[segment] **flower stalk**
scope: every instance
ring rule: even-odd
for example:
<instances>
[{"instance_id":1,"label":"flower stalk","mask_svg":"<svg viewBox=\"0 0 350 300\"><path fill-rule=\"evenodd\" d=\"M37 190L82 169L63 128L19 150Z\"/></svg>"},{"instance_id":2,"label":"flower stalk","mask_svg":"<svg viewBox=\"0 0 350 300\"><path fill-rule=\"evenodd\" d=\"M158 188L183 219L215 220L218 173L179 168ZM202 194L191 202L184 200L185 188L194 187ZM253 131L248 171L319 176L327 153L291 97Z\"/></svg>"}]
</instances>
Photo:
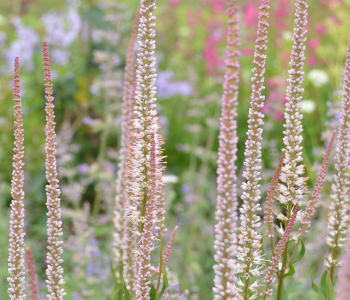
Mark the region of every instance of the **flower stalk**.
<instances>
[{"instance_id":1,"label":"flower stalk","mask_svg":"<svg viewBox=\"0 0 350 300\"><path fill-rule=\"evenodd\" d=\"M255 68L253 70L252 84L251 105L249 112L247 139L245 145L245 158L244 162L245 168L243 175L246 181L242 184L243 194L242 196L243 204L240 209L241 217L240 215L241 224L239 228L240 232L238 236L238 244L236 257L240 261L237 265L237 273L243 274L237 281L237 288L240 298L245 300L258 298L258 283L257 279L254 283L250 282L251 278L257 277L262 274L263 257L260 249L262 245L260 241L262 237L255 230L261 226L260 217L255 213L261 209L259 202L261 198L260 185L261 152L262 128L264 115L261 112L265 98L262 94L264 88L264 80L266 57L265 52L267 49L267 37L269 9L269 0L264 0L259 8L259 17L257 37L255 46L254 57ZM253 293L251 297L249 291Z\"/></svg>"},{"instance_id":2,"label":"flower stalk","mask_svg":"<svg viewBox=\"0 0 350 300\"><path fill-rule=\"evenodd\" d=\"M335 168L337 173L334 177L334 183L332 187L333 194L331 195L332 201L329 207L327 232L326 241L331 248L331 252L325 256L324 265L329 269L330 276L333 281L335 269L340 265L339 259L339 255L342 249L344 249L346 241L346 234L348 226L348 210L347 206L349 205L349 172L348 174L350 155L350 121L350 34L349 39L344 74L344 81L343 86L344 90L341 107L340 124L337 135L336 154L336 159Z\"/></svg>"},{"instance_id":3,"label":"flower stalk","mask_svg":"<svg viewBox=\"0 0 350 300\"><path fill-rule=\"evenodd\" d=\"M238 204L237 197L236 177L237 144L238 140L237 133L237 122L235 118L237 117L239 73L239 64L238 60L239 32L236 0L228 1L227 13L228 19L227 40L226 53L227 57L226 62L227 69L225 75L224 81L220 125L217 175L218 191L216 211L215 215L217 223L215 227L215 240L214 245L215 253L214 258L216 262L214 266L215 275L214 282L214 300L220 300L233 299L237 293L235 286L236 263L234 257L237 240L236 234L237 226L237 208Z\"/></svg>"},{"instance_id":4,"label":"flower stalk","mask_svg":"<svg viewBox=\"0 0 350 300\"><path fill-rule=\"evenodd\" d=\"M114 209L114 216L113 221L115 229L113 236L113 249L116 274L120 284L123 277L126 281L130 291L134 293L134 283L136 280L136 265L133 259L132 245L129 245L129 240L136 242L132 237L132 233L125 216L125 209L128 204L128 194L126 188L127 181L126 170L128 166L127 164L128 148L133 130L132 121L132 115L134 91L134 76L135 72L134 67L134 48L137 32L137 28L139 20L139 13L137 12L134 22L128 46L125 69L123 93L122 118L121 147L119 151L119 157L120 161L118 165L118 171L116 185L116 193Z\"/></svg>"},{"instance_id":5,"label":"flower stalk","mask_svg":"<svg viewBox=\"0 0 350 300\"><path fill-rule=\"evenodd\" d=\"M26 250L26 256L28 271L29 278L28 282L29 284L30 296L32 300L39 300L38 291L38 286L36 280L37 275L36 274L34 259L32 251L29 247Z\"/></svg>"},{"instance_id":6,"label":"flower stalk","mask_svg":"<svg viewBox=\"0 0 350 300\"><path fill-rule=\"evenodd\" d=\"M23 143L24 139L22 112L20 88L19 57L16 55L14 70L14 86L13 91L14 99L14 123L15 127L14 136L15 138L14 143L13 170L11 184L11 195L13 200L10 205L11 209L9 235L10 236L9 243L10 244L8 262L8 270L9 276L7 279L10 286L7 291L11 300L22 300L26 299L25 288L25 275L24 252L24 248L25 244L24 239L25 234L24 229L24 193L23 189L24 181L23 163L24 149Z\"/></svg>"},{"instance_id":7,"label":"flower stalk","mask_svg":"<svg viewBox=\"0 0 350 300\"><path fill-rule=\"evenodd\" d=\"M47 101L45 109L46 115L46 160L45 164L46 170L46 178L48 182L46 186L46 194L47 200L46 204L48 209L47 229L48 239L47 265L46 272L47 278L46 282L48 290L47 298L51 300L62 300L65 295L64 289L61 287L64 283L63 273L63 269L61 265L63 261L62 256L63 250L61 246L63 242L59 239L63 234L61 216L59 180L57 178L57 171L56 154L55 141L56 137L55 128L54 100L51 79L50 63L46 40L43 43L43 58L45 82L45 97Z\"/></svg>"}]
</instances>

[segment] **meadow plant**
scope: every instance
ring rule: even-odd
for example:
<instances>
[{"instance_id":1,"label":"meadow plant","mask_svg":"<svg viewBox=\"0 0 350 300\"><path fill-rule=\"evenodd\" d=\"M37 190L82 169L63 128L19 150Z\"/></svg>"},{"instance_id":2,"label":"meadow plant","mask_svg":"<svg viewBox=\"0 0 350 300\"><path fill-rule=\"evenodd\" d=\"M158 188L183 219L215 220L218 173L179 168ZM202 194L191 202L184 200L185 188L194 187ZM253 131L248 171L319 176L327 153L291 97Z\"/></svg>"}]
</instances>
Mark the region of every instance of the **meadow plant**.
<instances>
[{"instance_id":1,"label":"meadow plant","mask_svg":"<svg viewBox=\"0 0 350 300\"><path fill-rule=\"evenodd\" d=\"M350 157L350 138L349 134L350 122L350 37L347 50L347 54L344 72L344 78L343 87L344 89L341 107L341 113L339 123L340 125L338 131L336 149L336 160L335 167L337 172L334 176L334 183L332 187L333 194L331 195L332 201L329 207L327 234L326 238L327 244L331 247L331 251L325 256L324 263L328 270L331 280L333 280L335 269L340 265L339 256L341 250L345 248L346 242L346 234L348 226L349 184L348 173Z\"/></svg>"},{"instance_id":2,"label":"meadow plant","mask_svg":"<svg viewBox=\"0 0 350 300\"><path fill-rule=\"evenodd\" d=\"M239 104L238 98L240 63L239 40L239 7L236 0L226 0L228 20L225 71L218 141L216 219L214 249L214 282L212 299L217 300L244 300L265 299L273 297L278 300L284 300L285 278L294 274L294 264L305 255L304 235L313 229L311 223L321 196L336 135L335 130L330 137L315 185L309 200L303 155L302 103L307 16L307 0L296 0L295 27L293 32L289 76L287 82L282 155L274 163L275 171L269 185L264 206L264 229L261 223L261 199L264 190L260 183L269 181L269 173L262 171L262 153L265 79L270 5L269 0L262 0L258 13L257 36L255 43L247 137L245 144L242 180L242 203L239 211L237 163L239 127L237 123ZM111 251L111 273L115 285L110 287L103 280L108 277L98 262L104 257L99 248L99 241L90 220L90 204L86 203L79 209L82 191L78 199L70 202L76 209L71 228L74 233L67 244L74 252L73 280L79 283L80 290L74 297L91 297L97 294L100 299L112 291L112 298L129 300L188 299L188 290L181 294L178 279L169 272L169 258L178 229L176 225L164 248L165 224L164 161L156 95L155 20L156 0L141 0L128 43L123 90L121 137L113 214L113 225ZM350 258L349 203L350 119L350 40L349 36L343 86L344 90L336 143L335 170L334 181L329 209L326 242L331 248L324 261L327 270L321 280L321 289L313 282L312 287L323 294L327 300L333 299L333 288L337 283L335 300L349 299ZM46 153L47 241L46 271L47 299L63 300L66 293L64 288L61 207L59 180L57 175L55 119L50 61L46 41L43 48L46 113ZM25 290L24 174L23 170L24 140L19 72L19 59L16 55L14 73L14 103L15 130L10 215L8 274L8 292L10 300L24 300L27 296ZM32 300L40 299L32 249L27 249L26 258L28 270L28 293ZM101 187L98 182L92 211L95 218L100 213ZM108 133L107 128L103 133L98 161L101 171ZM254 22L255 6L249 2L247 9L250 23ZM211 1L213 9L220 13L223 1ZM209 153L215 135L214 130L208 139L206 149ZM196 199L200 202L205 183L201 182ZM135 42L138 37L138 45L135 68ZM74 211L67 207L67 215L74 216ZM193 239L195 230L192 225L189 236ZM171 1L172 7L178 7L179 1ZM338 282L335 275L339 265ZM266 246L261 232L265 232ZM273 283L277 284L274 296ZM118 95L113 93L107 97Z\"/></svg>"},{"instance_id":3,"label":"meadow plant","mask_svg":"<svg viewBox=\"0 0 350 300\"><path fill-rule=\"evenodd\" d=\"M55 144L56 135L55 130L55 118L53 100L54 100L51 79L50 63L47 46L47 44L44 40L43 45L43 55L45 83L45 97L47 101L45 109L46 115L46 160L45 164L46 170L46 176L48 183L46 187L46 192L47 200L46 204L48 209L47 231L48 239L47 266L46 272L47 278L46 282L49 294L46 296L50 299L55 300L62 300L65 294L64 289L60 287L64 284L63 269L61 265L63 261L61 257L63 252L61 245L64 242L59 238L63 235L62 228L61 213L60 200L59 196L60 192L57 176L56 151Z\"/></svg>"},{"instance_id":4,"label":"meadow plant","mask_svg":"<svg viewBox=\"0 0 350 300\"><path fill-rule=\"evenodd\" d=\"M30 298L33 300L39 300L38 292L38 288L36 271L34 259L32 250L30 249L32 248L27 247L26 252L26 258L28 271L28 275L29 277L28 282L30 293Z\"/></svg>"},{"instance_id":5,"label":"meadow plant","mask_svg":"<svg viewBox=\"0 0 350 300\"><path fill-rule=\"evenodd\" d=\"M237 282L240 299L256 299L258 296L258 281L253 278L261 276L264 261L261 248L262 247L261 240L262 236L258 234L257 229L261 226L260 217L256 213L261 210L259 202L261 198L259 180L260 182L261 154L261 148L263 116L261 112L265 98L262 94L264 87L264 79L266 56L264 53L267 49L267 30L269 25L267 20L269 15L269 0L264 0L259 9L259 15L258 30L254 54L254 60L255 68L253 69L251 103L248 116L248 126L247 139L245 145L245 158L244 162L245 170L242 174L246 181L241 186L243 192L242 198L243 203L240 209L240 221L237 252L236 257L240 261L237 265L237 272L241 277ZM253 294L252 296L248 295L250 290Z\"/></svg>"},{"instance_id":6,"label":"meadow plant","mask_svg":"<svg viewBox=\"0 0 350 300\"><path fill-rule=\"evenodd\" d=\"M228 24L227 36L226 61L227 70L225 75L224 92L222 100L222 108L220 122L220 126L218 158L218 167L217 171L218 177L218 194L216 212L215 241L214 248L216 252L214 256L216 263L214 267L215 272L214 287L215 299L232 299L236 296L235 281L236 265L233 258L237 241L236 233L237 227L237 214L236 212L238 204L236 189L236 168L235 163L237 158L236 154L237 150L237 123L235 119L237 115L238 78L239 64L237 58L239 56L238 47L239 43L238 36L239 31L236 0L228 1L227 15L229 19Z\"/></svg>"},{"instance_id":7,"label":"meadow plant","mask_svg":"<svg viewBox=\"0 0 350 300\"><path fill-rule=\"evenodd\" d=\"M10 243L8 263L8 269L9 275L8 280L10 287L8 293L11 300L22 300L26 299L25 288L25 267L24 248L25 244L24 239L25 234L24 229L24 193L23 189L24 181L23 161L24 151L23 141L24 141L23 125L20 86L19 62L19 58L17 55L15 59L14 78L14 84L13 93L15 97L14 114L15 119L14 124L16 128L14 134L15 136L13 162L13 167L11 195L13 199L11 203L10 228L9 237L10 235Z\"/></svg>"}]
</instances>

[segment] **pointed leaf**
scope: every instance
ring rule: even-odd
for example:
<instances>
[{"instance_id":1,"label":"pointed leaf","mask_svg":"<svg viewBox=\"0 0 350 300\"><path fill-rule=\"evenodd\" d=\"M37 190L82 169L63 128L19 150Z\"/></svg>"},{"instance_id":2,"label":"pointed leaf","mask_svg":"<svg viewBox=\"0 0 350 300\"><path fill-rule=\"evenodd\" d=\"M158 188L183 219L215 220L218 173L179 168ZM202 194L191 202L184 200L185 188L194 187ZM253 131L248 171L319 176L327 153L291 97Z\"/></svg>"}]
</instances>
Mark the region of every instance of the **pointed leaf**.
<instances>
[{"instance_id":1,"label":"pointed leaf","mask_svg":"<svg viewBox=\"0 0 350 300\"><path fill-rule=\"evenodd\" d=\"M155 287L153 283L151 283L150 286L151 286L150 295L150 300L155 300L156 298L156 291Z\"/></svg>"},{"instance_id":2,"label":"pointed leaf","mask_svg":"<svg viewBox=\"0 0 350 300\"><path fill-rule=\"evenodd\" d=\"M168 287L168 282L166 270L166 268L164 265L163 272L163 283L162 290L158 293L156 298L157 300L161 299L162 295L163 297L164 292Z\"/></svg>"},{"instance_id":3,"label":"pointed leaf","mask_svg":"<svg viewBox=\"0 0 350 300\"><path fill-rule=\"evenodd\" d=\"M322 293L325 298L326 300L327 298L327 290L326 283L327 273L327 269L323 274L321 278L320 287Z\"/></svg>"},{"instance_id":4,"label":"pointed leaf","mask_svg":"<svg viewBox=\"0 0 350 300\"><path fill-rule=\"evenodd\" d=\"M290 264L289 267L289 271L283 275L284 278L290 276L294 275L295 271L295 270L292 264Z\"/></svg>"},{"instance_id":5,"label":"pointed leaf","mask_svg":"<svg viewBox=\"0 0 350 300\"><path fill-rule=\"evenodd\" d=\"M124 294L125 300L132 300L133 296L128 290L126 284L124 280Z\"/></svg>"},{"instance_id":6,"label":"pointed leaf","mask_svg":"<svg viewBox=\"0 0 350 300\"><path fill-rule=\"evenodd\" d=\"M333 286L332 281L329 274L328 273L327 271L326 283L327 291L327 300L334 300L335 295L334 294L334 290Z\"/></svg>"},{"instance_id":7,"label":"pointed leaf","mask_svg":"<svg viewBox=\"0 0 350 300\"><path fill-rule=\"evenodd\" d=\"M292 263L294 263L300 260L304 257L305 253L305 247L303 242L301 238L300 240L301 244L301 248L299 253L298 256L293 259Z\"/></svg>"},{"instance_id":8,"label":"pointed leaf","mask_svg":"<svg viewBox=\"0 0 350 300\"><path fill-rule=\"evenodd\" d=\"M312 283L312 288L315 292L320 293L322 293L321 289L319 289L321 288L317 286L314 282L313 280Z\"/></svg>"}]
</instances>

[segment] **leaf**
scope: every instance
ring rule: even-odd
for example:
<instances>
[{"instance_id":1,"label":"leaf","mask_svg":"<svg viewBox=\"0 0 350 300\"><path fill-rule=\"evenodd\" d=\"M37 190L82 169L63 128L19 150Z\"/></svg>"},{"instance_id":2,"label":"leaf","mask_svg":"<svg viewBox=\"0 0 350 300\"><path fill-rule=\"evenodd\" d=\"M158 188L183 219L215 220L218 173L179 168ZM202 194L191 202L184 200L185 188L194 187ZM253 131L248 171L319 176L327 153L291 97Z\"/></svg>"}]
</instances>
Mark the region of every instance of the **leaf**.
<instances>
[{"instance_id":1,"label":"leaf","mask_svg":"<svg viewBox=\"0 0 350 300\"><path fill-rule=\"evenodd\" d=\"M327 288L326 284L327 274L327 269L323 274L321 278L320 287L320 289L322 293L326 300L327 298Z\"/></svg>"},{"instance_id":2,"label":"leaf","mask_svg":"<svg viewBox=\"0 0 350 300\"><path fill-rule=\"evenodd\" d=\"M153 283L151 283L150 286L151 286L150 295L150 300L155 300L156 298L156 291L155 287Z\"/></svg>"},{"instance_id":3,"label":"leaf","mask_svg":"<svg viewBox=\"0 0 350 300\"><path fill-rule=\"evenodd\" d=\"M114 269L112 265L110 265L110 268L112 276L114 283L119 285L116 275L115 269Z\"/></svg>"},{"instance_id":4,"label":"leaf","mask_svg":"<svg viewBox=\"0 0 350 300\"><path fill-rule=\"evenodd\" d=\"M305 253L305 247L303 242L301 238L300 240L301 244L301 248L299 253L298 256L293 259L292 263L294 263L300 260L304 257Z\"/></svg>"},{"instance_id":5,"label":"leaf","mask_svg":"<svg viewBox=\"0 0 350 300\"><path fill-rule=\"evenodd\" d=\"M156 299L161 299L162 295L163 297L164 292L168 287L168 282L166 270L166 268L164 265L163 270L163 283L162 290L157 294Z\"/></svg>"},{"instance_id":6,"label":"leaf","mask_svg":"<svg viewBox=\"0 0 350 300\"><path fill-rule=\"evenodd\" d=\"M124 296L125 300L132 300L133 296L128 290L126 284L124 280Z\"/></svg>"},{"instance_id":7,"label":"leaf","mask_svg":"<svg viewBox=\"0 0 350 300\"><path fill-rule=\"evenodd\" d=\"M312 288L315 292L320 293L322 293L321 289L319 289L321 288L317 286L314 282L313 280L312 283Z\"/></svg>"},{"instance_id":8,"label":"leaf","mask_svg":"<svg viewBox=\"0 0 350 300\"><path fill-rule=\"evenodd\" d=\"M283 278L294 275L295 271L295 270L292 264L290 264L289 267L289 271L283 275Z\"/></svg>"},{"instance_id":9,"label":"leaf","mask_svg":"<svg viewBox=\"0 0 350 300\"><path fill-rule=\"evenodd\" d=\"M327 271L326 283L327 293L327 300L334 300L335 295L334 294L334 290L332 281L329 274L328 273Z\"/></svg>"}]
</instances>

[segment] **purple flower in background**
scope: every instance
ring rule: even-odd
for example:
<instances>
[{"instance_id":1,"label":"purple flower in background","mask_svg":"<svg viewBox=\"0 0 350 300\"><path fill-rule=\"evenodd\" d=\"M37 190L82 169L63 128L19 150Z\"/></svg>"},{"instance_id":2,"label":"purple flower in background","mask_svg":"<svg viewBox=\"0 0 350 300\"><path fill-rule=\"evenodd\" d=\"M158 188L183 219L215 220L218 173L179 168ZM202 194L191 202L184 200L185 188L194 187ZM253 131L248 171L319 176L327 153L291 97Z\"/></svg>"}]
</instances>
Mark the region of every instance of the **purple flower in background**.
<instances>
[{"instance_id":1,"label":"purple flower in background","mask_svg":"<svg viewBox=\"0 0 350 300\"><path fill-rule=\"evenodd\" d=\"M32 29L23 25L21 19L18 17L14 17L12 20L12 24L15 28L17 39L11 42L10 48L4 51L4 56L10 65L15 59L16 54L21 57L21 63L24 68L28 70L32 70L33 68L32 56L35 48L39 44L39 39L37 33Z\"/></svg>"},{"instance_id":2,"label":"purple flower in background","mask_svg":"<svg viewBox=\"0 0 350 300\"><path fill-rule=\"evenodd\" d=\"M192 86L187 82L185 81L174 81L173 79L174 75L172 71L168 70L164 71L160 71L158 74L157 82L156 82L158 94L159 99L160 98L165 98L177 95L188 96L192 94L193 90Z\"/></svg>"},{"instance_id":3,"label":"purple flower in background","mask_svg":"<svg viewBox=\"0 0 350 300\"><path fill-rule=\"evenodd\" d=\"M75 39L78 35L82 26L82 22L79 14L75 9L70 9L67 13L59 12L50 12L43 15L41 19L46 31L46 39L48 44L54 46L53 50L51 52L51 57L57 64L62 65L66 65L69 61L69 52L67 48Z\"/></svg>"}]
</instances>

